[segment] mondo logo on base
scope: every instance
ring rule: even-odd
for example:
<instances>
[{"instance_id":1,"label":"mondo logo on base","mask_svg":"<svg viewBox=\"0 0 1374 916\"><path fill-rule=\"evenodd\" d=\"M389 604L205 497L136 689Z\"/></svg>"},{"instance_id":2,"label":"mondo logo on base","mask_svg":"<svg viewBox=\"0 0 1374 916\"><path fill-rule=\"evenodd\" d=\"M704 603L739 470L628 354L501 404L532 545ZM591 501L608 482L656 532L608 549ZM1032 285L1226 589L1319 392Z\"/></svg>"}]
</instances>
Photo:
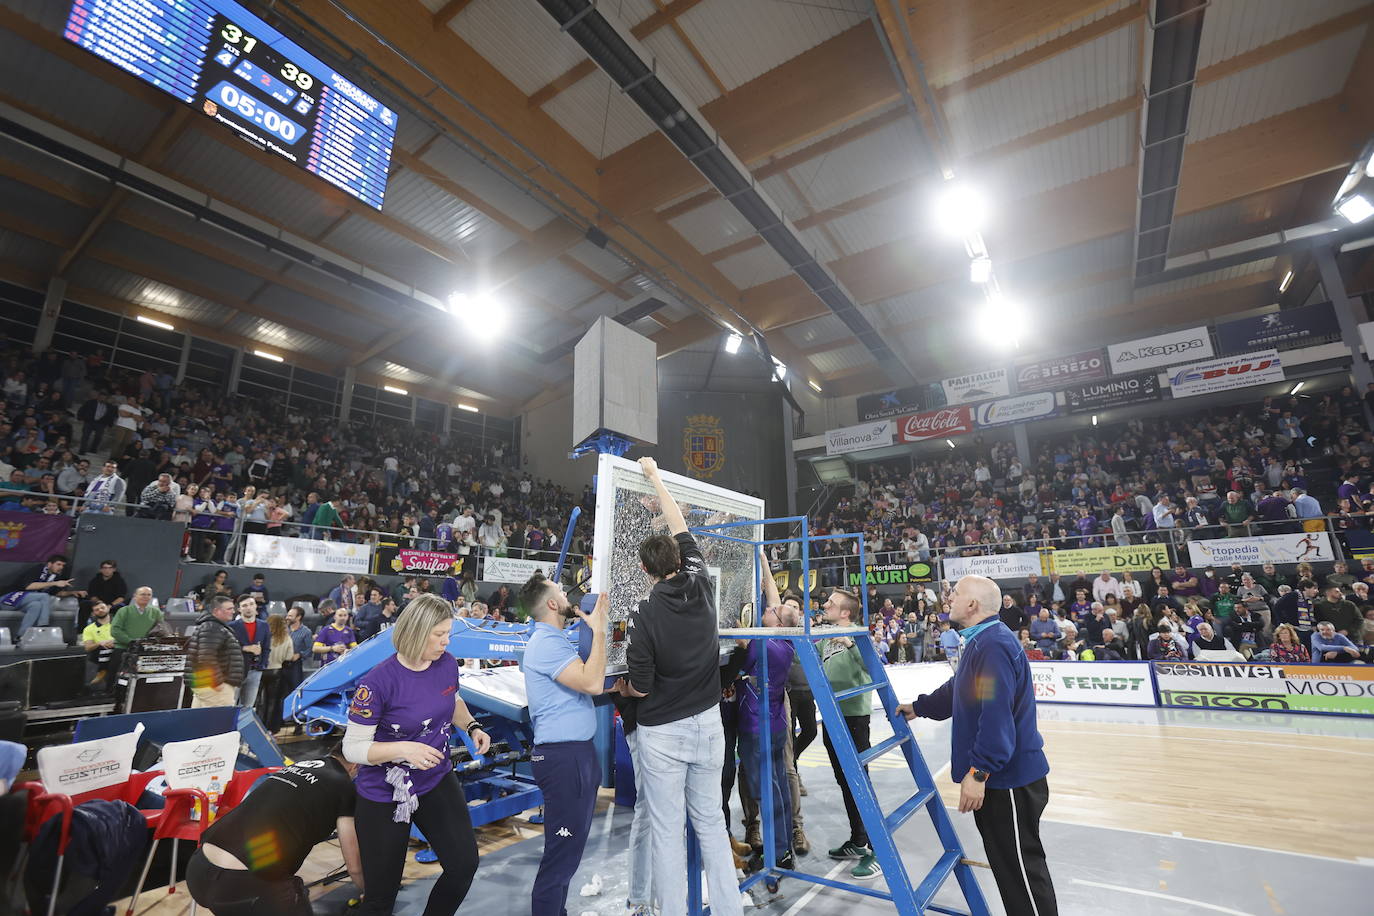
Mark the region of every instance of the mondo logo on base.
<instances>
[{"instance_id":1,"label":"mondo logo on base","mask_svg":"<svg viewBox=\"0 0 1374 916\"><path fill-rule=\"evenodd\" d=\"M914 442L934 438L947 437L972 432L974 427L971 408L967 406L958 406L909 415L899 418L897 426L897 437L900 442Z\"/></svg>"}]
</instances>

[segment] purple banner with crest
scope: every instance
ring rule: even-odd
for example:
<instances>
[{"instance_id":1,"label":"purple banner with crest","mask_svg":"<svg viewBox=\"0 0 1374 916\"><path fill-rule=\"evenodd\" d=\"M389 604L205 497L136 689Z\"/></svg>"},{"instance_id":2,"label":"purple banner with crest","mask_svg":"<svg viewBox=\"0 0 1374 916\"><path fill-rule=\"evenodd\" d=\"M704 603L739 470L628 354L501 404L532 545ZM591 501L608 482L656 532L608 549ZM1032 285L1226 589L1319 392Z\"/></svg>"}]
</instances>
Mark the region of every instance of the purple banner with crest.
<instances>
[{"instance_id":1,"label":"purple banner with crest","mask_svg":"<svg viewBox=\"0 0 1374 916\"><path fill-rule=\"evenodd\" d=\"M23 512L0 511L0 562L43 562L51 555L65 552L72 521L68 516Z\"/></svg>"}]
</instances>

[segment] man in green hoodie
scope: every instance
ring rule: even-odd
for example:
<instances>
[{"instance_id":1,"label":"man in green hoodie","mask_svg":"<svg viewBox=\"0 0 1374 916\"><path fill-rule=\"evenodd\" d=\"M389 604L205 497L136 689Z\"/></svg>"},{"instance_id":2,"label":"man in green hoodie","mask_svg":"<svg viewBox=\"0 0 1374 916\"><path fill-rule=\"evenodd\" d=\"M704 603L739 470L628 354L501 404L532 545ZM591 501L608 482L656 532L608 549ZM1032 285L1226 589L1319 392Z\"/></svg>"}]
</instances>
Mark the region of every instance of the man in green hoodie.
<instances>
[{"instance_id":1,"label":"man in green hoodie","mask_svg":"<svg viewBox=\"0 0 1374 916\"><path fill-rule=\"evenodd\" d=\"M862 880L875 879L882 871L870 847L866 830L830 737L830 726L825 727L823 737L835 777L840 787L850 828L850 838L838 847L829 850L830 857L839 860L858 860L858 865L849 872L852 877ZM844 636L822 641L818 646L826 675L833 690L838 692L869 683L870 677L852 637ZM866 693L840 702L840 711L857 750L861 753L870 747L871 696ZM859 627L860 601L856 595L843 589L834 589L823 606L827 624L843 627Z\"/></svg>"}]
</instances>

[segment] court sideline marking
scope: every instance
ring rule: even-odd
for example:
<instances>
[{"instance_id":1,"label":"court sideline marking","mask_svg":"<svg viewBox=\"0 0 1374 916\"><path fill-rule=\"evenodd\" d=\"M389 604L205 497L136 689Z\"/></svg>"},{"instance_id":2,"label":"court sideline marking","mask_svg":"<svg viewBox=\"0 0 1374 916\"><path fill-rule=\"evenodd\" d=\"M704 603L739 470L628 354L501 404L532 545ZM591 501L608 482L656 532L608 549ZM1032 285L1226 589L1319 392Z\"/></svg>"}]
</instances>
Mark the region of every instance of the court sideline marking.
<instances>
[{"instance_id":1,"label":"court sideline marking","mask_svg":"<svg viewBox=\"0 0 1374 916\"><path fill-rule=\"evenodd\" d=\"M1230 744L1242 744L1248 747L1257 746L1279 748L1287 750L1313 750L1310 746L1272 742L1259 742L1217 737L1152 734L1094 731L1075 729L1046 729L1042 727L1041 732L1045 734L1066 735L1093 735L1102 737L1169 740L1184 740ZM1324 753L1337 753L1369 757L1374 757L1374 751L1368 751L1322 747L1318 750ZM1356 738L1354 740L1369 740Z\"/></svg>"},{"instance_id":2,"label":"court sideline marking","mask_svg":"<svg viewBox=\"0 0 1374 916\"><path fill-rule=\"evenodd\" d=\"M1193 900L1183 897L1152 891L1133 888L1117 885L1074 878L1071 883L1075 884L1113 890L1137 895L1178 902L1199 908L1226 914L1230 916L1255 916L1255 914L1218 905Z\"/></svg>"}]
</instances>

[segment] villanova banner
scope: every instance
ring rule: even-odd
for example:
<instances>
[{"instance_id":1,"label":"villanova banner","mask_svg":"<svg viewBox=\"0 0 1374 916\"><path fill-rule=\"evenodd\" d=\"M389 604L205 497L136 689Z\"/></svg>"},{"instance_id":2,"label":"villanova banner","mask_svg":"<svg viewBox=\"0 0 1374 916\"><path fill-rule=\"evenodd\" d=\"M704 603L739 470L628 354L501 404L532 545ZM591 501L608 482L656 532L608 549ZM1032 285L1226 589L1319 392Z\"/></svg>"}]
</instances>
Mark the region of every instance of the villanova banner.
<instances>
[{"instance_id":1,"label":"villanova banner","mask_svg":"<svg viewBox=\"0 0 1374 916\"><path fill-rule=\"evenodd\" d=\"M60 515L52 516L39 513L2 511L0 515L0 562L36 563L44 561L50 555L64 553L70 532L71 518Z\"/></svg>"}]
</instances>

